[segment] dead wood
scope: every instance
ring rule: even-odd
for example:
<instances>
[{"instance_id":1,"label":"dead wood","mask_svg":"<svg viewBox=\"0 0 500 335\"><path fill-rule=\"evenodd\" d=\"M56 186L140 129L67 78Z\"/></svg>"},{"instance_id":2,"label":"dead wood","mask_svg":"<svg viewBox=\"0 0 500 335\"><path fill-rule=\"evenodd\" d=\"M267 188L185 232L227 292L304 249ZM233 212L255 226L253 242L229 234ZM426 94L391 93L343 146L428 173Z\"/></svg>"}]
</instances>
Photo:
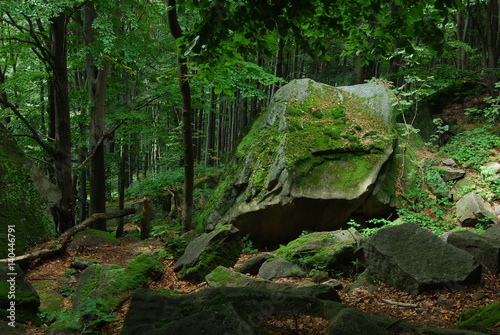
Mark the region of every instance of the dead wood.
<instances>
[{"instance_id":1,"label":"dead wood","mask_svg":"<svg viewBox=\"0 0 500 335\"><path fill-rule=\"evenodd\" d=\"M86 229L93 223L99 220L107 220L121 217L136 213L136 208L129 208L124 210L112 213L95 213L81 223L70 228L60 235L58 239L53 242L46 248L12 258L6 259L0 259L0 262L3 262L27 263L37 259L44 258L58 253L64 250L71 241L75 234Z\"/></svg>"}]
</instances>

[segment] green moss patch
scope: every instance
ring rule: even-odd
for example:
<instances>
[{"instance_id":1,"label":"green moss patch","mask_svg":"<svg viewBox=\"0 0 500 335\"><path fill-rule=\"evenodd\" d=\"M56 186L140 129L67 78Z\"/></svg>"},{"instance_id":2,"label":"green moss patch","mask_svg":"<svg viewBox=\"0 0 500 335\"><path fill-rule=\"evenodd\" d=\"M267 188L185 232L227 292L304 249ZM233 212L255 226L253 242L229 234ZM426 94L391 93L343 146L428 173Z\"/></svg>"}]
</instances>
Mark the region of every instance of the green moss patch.
<instances>
[{"instance_id":1,"label":"green moss patch","mask_svg":"<svg viewBox=\"0 0 500 335\"><path fill-rule=\"evenodd\" d=\"M469 310L468 310L462 314L459 320L458 325L460 327L471 325L478 326L484 328L492 328L498 325L500 321L500 301L489 305Z\"/></svg>"}]
</instances>

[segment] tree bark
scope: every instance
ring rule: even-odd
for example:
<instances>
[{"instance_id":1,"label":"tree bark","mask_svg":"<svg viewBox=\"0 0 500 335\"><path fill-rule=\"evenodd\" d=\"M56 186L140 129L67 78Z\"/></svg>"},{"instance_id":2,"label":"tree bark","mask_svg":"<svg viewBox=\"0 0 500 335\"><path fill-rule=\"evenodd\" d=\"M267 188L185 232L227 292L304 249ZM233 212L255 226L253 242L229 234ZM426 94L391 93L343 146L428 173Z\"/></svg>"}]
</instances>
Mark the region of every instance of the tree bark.
<instances>
[{"instance_id":1,"label":"tree bark","mask_svg":"<svg viewBox=\"0 0 500 335\"><path fill-rule=\"evenodd\" d=\"M71 151L71 136L70 119L69 96L67 64L67 34L66 27L68 19L67 15L63 13L57 17L51 19L51 27L52 59L51 66L53 73L51 81L53 96L53 102L55 126L54 163L56 182L61 192L62 196L58 206L54 217L58 232L62 233L74 225L74 196L72 184Z\"/></svg>"},{"instance_id":2,"label":"tree bark","mask_svg":"<svg viewBox=\"0 0 500 335\"><path fill-rule=\"evenodd\" d=\"M105 133L105 118L107 111L107 107L105 99L106 89L109 67L109 61L103 55L100 68L97 67L93 56L90 52L86 56L86 67L90 106L91 110L90 136L89 141L94 154L90 162L90 214L105 212L106 202L106 187L105 164L104 154L105 154L103 137ZM95 41L97 33L92 26L94 20L97 16L93 2L89 2L84 10L84 40L87 47L91 46ZM94 229L106 230L106 225L104 220L94 222Z\"/></svg>"},{"instance_id":3,"label":"tree bark","mask_svg":"<svg viewBox=\"0 0 500 335\"><path fill-rule=\"evenodd\" d=\"M194 175L194 153L193 146L192 123L191 91L188 78L189 78L187 63L187 59L181 55L178 49L177 57L179 81L179 85L181 93L182 105L182 127L184 150L184 169L185 173L183 193L184 197L183 215L183 219L181 223L182 232L186 232L190 230L192 225L193 201ZM178 21L175 0L168 0L167 4L168 8L168 21L170 30L173 37L177 40L182 37L182 31Z\"/></svg>"}]
</instances>

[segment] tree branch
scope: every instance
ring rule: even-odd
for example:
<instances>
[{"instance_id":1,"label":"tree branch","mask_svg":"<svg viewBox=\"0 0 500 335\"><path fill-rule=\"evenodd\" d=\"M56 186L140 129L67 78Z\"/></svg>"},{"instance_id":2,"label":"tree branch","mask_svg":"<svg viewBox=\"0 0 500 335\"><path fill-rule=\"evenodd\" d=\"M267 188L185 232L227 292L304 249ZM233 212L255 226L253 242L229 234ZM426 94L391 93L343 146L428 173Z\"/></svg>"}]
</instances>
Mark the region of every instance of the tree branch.
<instances>
[{"instance_id":1,"label":"tree branch","mask_svg":"<svg viewBox=\"0 0 500 335\"><path fill-rule=\"evenodd\" d=\"M13 262L20 263L26 263L40 258L44 258L60 252L70 243L75 234L86 229L93 223L99 220L105 220L122 217L128 215L136 213L136 208L129 208L127 209L113 213L95 213L79 224L70 228L60 235L60 237L46 248L41 250L34 251L34 252L16 257L12 259L0 259L0 262L9 263Z\"/></svg>"},{"instance_id":2,"label":"tree branch","mask_svg":"<svg viewBox=\"0 0 500 335\"><path fill-rule=\"evenodd\" d=\"M48 146L38 135L37 132L32 126L29 122L20 112L16 107L8 101L1 98L0 99L0 103L7 107L11 109L14 113L23 123L30 131L32 134L32 138L48 153L53 157L54 153L53 149Z\"/></svg>"}]
</instances>

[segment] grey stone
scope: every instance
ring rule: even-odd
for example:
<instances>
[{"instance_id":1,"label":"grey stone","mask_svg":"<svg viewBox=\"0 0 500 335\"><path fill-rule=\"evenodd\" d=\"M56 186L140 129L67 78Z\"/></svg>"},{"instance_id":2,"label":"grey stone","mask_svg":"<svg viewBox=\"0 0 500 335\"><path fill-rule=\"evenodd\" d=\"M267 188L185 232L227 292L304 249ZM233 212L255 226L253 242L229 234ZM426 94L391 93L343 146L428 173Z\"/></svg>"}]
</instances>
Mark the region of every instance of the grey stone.
<instances>
[{"instance_id":1,"label":"grey stone","mask_svg":"<svg viewBox=\"0 0 500 335\"><path fill-rule=\"evenodd\" d=\"M207 207L205 225L208 231L222 225L231 224L240 229L242 235L250 234L257 244L275 244L288 242L305 230L336 230L346 223L354 212L369 218L393 211L395 196L388 185L394 178L382 174L398 169L383 169L393 154L396 136L394 118L391 106L392 93L382 85L373 83L346 87L333 87L315 82L309 79L300 79L289 83L276 92L266 114L254 124L248 135L240 143L222 178L214 205ZM352 110L345 109L353 104L360 107ZM366 129L359 124L371 124Z\"/></svg>"},{"instance_id":2,"label":"grey stone","mask_svg":"<svg viewBox=\"0 0 500 335\"><path fill-rule=\"evenodd\" d=\"M455 231L447 235L446 242L469 253L487 269L491 273L495 274L500 272L500 241L481 235L475 234L469 231Z\"/></svg>"},{"instance_id":3,"label":"grey stone","mask_svg":"<svg viewBox=\"0 0 500 335\"><path fill-rule=\"evenodd\" d=\"M491 171L492 173L496 174L500 173L500 163L496 162L490 162L484 165L484 169L487 171Z\"/></svg>"},{"instance_id":4,"label":"grey stone","mask_svg":"<svg viewBox=\"0 0 500 335\"><path fill-rule=\"evenodd\" d=\"M269 279L287 277L302 277L306 274L302 268L295 264L291 262L280 257L269 260L262 264L261 268L259 270L258 277L264 279Z\"/></svg>"},{"instance_id":5,"label":"grey stone","mask_svg":"<svg viewBox=\"0 0 500 335\"><path fill-rule=\"evenodd\" d=\"M479 282L481 275L481 265L469 253L448 244L430 232L415 224L405 223L400 225L387 227L379 230L372 236L364 246L365 260L368 270L378 279L405 292L416 294L427 290L458 287Z\"/></svg>"},{"instance_id":6,"label":"grey stone","mask_svg":"<svg viewBox=\"0 0 500 335\"><path fill-rule=\"evenodd\" d=\"M473 226L477 224L480 220L488 217L492 218L492 222L496 222L496 215L494 211L489 204L486 203L483 198L474 192L470 192L461 198L456 204L456 211L457 217L460 222L462 226L467 227Z\"/></svg>"},{"instance_id":7,"label":"grey stone","mask_svg":"<svg viewBox=\"0 0 500 335\"><path fill-rule=\"evenodd\" d=\"M500 224L494 224L485 231L485 236L487 236L489 238L494 239L498 241L500 241Z\"/></svg>"},{"instance_id":8,"label":"grey stone","mask_svg":"<svg viewBox=\"0 0 500 335\"><path fill-rule=\"evenodd\" d=\"M90 265L98 263L96 262L98 261L91 259L79 257L74 257L71 262L70 266L77 269L83 270L90 266Z\"/></svg>"},{"instance_id":9,"label":"grey stone","mask_svg":"<svg viewBox=\"0 0 500 335\"><path fill-rule=\"evenodd\" d=\"M444 165L449 166L454 166L456 164L455 160L454 160L450 158L446 159L445 158L442 162Z\"/></svg>"},{"instance_id":10,"label":"grey stone","mask_svg":"<svg viewBox=\"0 0 500 335\"><path fill-rule=\"evenodd\" d=\"M241 264L241 266L236 270L239 272L245 274L255 275L258 274L260 268L265 261L273 257L273 254L269 253L264 253L251 258L250 258Z\"/></svg>"},{"instance_id":11,"label":"grey stone","mask_svg":"<svg viewBox=\"0 0 500 335\"><path fill-rule=\"evenodd\" d=\"M178 273L179 278L187 280L201 280L219 265L230 267L234 265L238 259L244 247L244 244L238 230L232 226L227 227L229 228L216 230L209 233L201 235L190 243L185 250L184 254L179 258L174 267L174 271Z\"/></svg>"},{"instance_id":12,"label":"grey stone","mask_svg":"<svg viewBox=\"0 0 500 335\"><path fill-rule=\"evenodd\" d=\"M436 169L440 172L442 179L446 182L460 179L464 177L465 175L465 170L460 169L456 169L445 166L443 167L437 167Z\"/></svg>"}]
</instances>

